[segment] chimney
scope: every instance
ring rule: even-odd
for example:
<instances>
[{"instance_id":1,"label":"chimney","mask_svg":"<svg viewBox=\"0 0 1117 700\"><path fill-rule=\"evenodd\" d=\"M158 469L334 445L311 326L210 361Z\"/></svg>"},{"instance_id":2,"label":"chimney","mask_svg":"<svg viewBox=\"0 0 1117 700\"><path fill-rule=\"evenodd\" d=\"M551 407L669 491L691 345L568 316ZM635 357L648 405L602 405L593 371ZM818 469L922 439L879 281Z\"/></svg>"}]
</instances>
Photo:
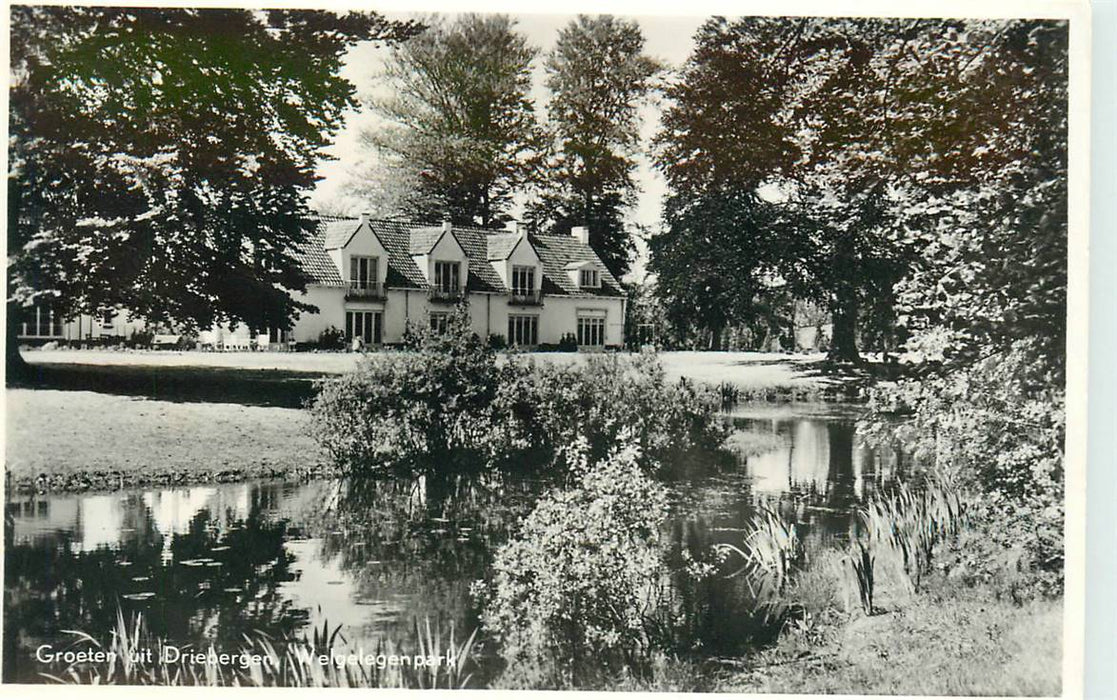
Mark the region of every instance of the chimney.
<instances>
[{"instance_id":1,"label":"chimney","mask_svg":"<svg viewBox=\"0 0 1117 700\"><path fill-rule=\"evenodd\" d=\"M522 225L519 221L515 220L509 220L505 225L506 231L513 233L519 234L523 233Z\"/></svg>"},{"instance_id":2,"label":"chimney","mask_svg":"<svg viewBox=\"0 0 1117 700\"><path fill-rule=\"evenodd\" d=\"M577 227L572 227L571 232L572 237L578 240L585 245L589 245L589 232L588 227L582 226L575 226Z\"/></svg>"},{"instance_id":3,"label":"chimney","mask_svg":"<svg viewBox=\"0 0 1117 700\"><path fill-rule=\"evenodd\" d=\"M366 212L362 212L359 217L360 221L360 225L364 226L369 224L369 214Z\"/></svg>"},{"instance_id":4,"label":"chimney","mask_svg":"<svg viewBox=\"0 0 1117 700\"><path fill-rule=\"evenodd\" d=\"M444 220L442 224L442 229L444 233L449 233L452 229L452 223L448 220Z\"/></svg>"}]
</instances>

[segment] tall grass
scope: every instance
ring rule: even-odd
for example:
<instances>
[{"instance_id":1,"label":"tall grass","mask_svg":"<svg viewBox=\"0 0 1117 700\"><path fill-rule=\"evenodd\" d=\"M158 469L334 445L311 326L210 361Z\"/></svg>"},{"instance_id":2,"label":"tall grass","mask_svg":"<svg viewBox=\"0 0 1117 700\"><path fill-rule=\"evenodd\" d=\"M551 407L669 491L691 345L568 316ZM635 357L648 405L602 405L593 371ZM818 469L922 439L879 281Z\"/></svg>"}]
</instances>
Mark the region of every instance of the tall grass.
<instances>
[{"instance_id":1,"label":"tall grass","mask_svg":"<svg viewBox=\"0 0 1117 700\"><path fill-rule=\"evenodd\" d=\"M965 523L965 515L960 494L954 489L931 481L918 490L902 484L887 495L872 499L857 513L862 532L851 544L849 558L858 586L862 604L867 614L871 614L877 555L888 555L897 559L911 592L919 592L926 576L932 571L935 547L956 536Z\"/></svg>"},{"instance_id":2,"label":"tall grass","mask_svg":"<svg viewBox=\"0 0 1117 700\"><path fill-rule=\"evenodd\" d=\"M106 645L84 631L66 631L78 641L112 654L105 665L71 663L56 673L44 673L42 677L59 683L182 686L329 687L368 688L409 688L422 689L467 687L472 677L466 668L477 665L472 658L476 629L466 640L458 641L453 625L446 636L427 619L425 623L415 622L419 649L405 650L391 640L380 640L372 651L362 650L365 656L357 656L358 650L348 647L339 625L331 628L328 621L295 639L275 640L262 632L244 636L242 645L231 653L236 656L247 655L243 663L222 663L208 657L203 663L188 663L185 659L171 660L163 653L170 646L167 641L151 634L139 612L127 620L118 608L116 624ZM442 657L442 663L420 665L387 663L391 656ZM219 653L212 645L205 649L182 646L182 650L215 655ZM346 663L321 662L321 655L342 658Z\"/></svg>"},{"instance_id":3,"label":"tall grass","mask_svg":"<svg viewBox=\"0 0 1117 700\"><path fill-rule=\"evenodd\" d=\"M748 586L757 603L757 609L765 613L768 618L779 617L787 610L783 596L791 579L794 568L802 563L804 552L803 545L795 525L778 511L764 507L758 513L750 524L740 547L727 543L717 545L721 551L735 553L743 559L743 565L729 576L744 575Z\"/></svg>"}]
</instances>

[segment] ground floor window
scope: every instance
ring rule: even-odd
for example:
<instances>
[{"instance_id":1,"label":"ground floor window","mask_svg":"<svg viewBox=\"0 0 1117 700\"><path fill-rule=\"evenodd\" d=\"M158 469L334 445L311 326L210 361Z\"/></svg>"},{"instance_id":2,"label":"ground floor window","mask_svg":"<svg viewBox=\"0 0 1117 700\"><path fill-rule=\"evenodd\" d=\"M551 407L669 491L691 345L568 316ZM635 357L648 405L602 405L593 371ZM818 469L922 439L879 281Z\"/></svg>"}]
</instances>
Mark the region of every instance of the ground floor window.
<instances>
[{"instance_id":1,"label":"ground floor window","mask_svg":"<svg viewBox=\"0 0 1117 700\"><path fill-rule=\"evenodd\" d=\"M382 333L382 313L378 311L347 311L346 316L346 337L348 341L359 338L366 344L380 344Z\"/></svg>"},{"instance_id":2,"label":"ground floor window","mask_svg":"<svg viewBox=\"0 0 1117 700\"><path fill-rule=\"evenodd\" d=\"M286 329L271 327L268 332L268 342L271 344L285 343L290 341L290 331Z\"/></svg>"},{"instance_id":3,"label":"ground floor window","mask_svg":"<svg viewBox=\"0 0 1117 700\"><path fill-rule=\"evenodd\" d=\"M444 334L448 331L449 321L449 314L445 312L431 312L429 316L430 318L430 328L433 333L440 335Z\"/></svg>"},{"instance_id":4,"label":"ground floor window","mask_svg":"<svg viewBox=\"0 0 1117 700\"><path fill-rule=\"evenodd\" d=\"M534 346L538 344L538 316L534 315L510 315L508 319L508 334L507 339L509 344L513 345L528 346Z\"/></svg>"},{"instance_id":5,"label":"ground floor window","mask_svg":"<svg viewBox=\"0 0 1117 700\"><path fill-rule=\"evenodd\" d=\"M594 315L583 315L579 314L577 321L577 338L579 346L604 346L605 342L605 317Z\"/></svg>"},{"instance_id":6,"label":"ground floor window","mask_svg":"<svg viewBox=\"0 0 1117 700\"><path fill-rule=\"evenodd\" d=\"M28 312L28 319L23 324L22 335L26 336L49 337L63 337L63 320L61 314L49 308L35 306Z\"/></svg>"}]
</instances>

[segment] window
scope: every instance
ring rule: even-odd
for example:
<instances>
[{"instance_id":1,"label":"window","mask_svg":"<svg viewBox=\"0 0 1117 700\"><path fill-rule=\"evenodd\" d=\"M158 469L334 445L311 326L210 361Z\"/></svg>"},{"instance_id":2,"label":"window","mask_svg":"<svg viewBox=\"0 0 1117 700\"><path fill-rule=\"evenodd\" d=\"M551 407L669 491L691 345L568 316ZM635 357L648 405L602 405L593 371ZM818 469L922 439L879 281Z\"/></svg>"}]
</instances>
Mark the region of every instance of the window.
<instances>
[{"instance_id":1,"label":"window","mask_svg":"<svg viewBox=\"0 0 1117 700\"><path fill-rule=\"evenodd\" d=\"M438 290L446 292L454 292L458 290L460 286L459 282L460 278L460 266L458 262L439 261L435 263L435 286Z\"/></svg>"},{"instance_id":2,"label":"window","mask_svg":"<svg viewBox=\"0 0 1117 700\"><path fill-rule=\"evenodd\" d=\"M378 281L378 258L365 256L350 256L350 286L359 289L375 289Z\"/></svg>"},{"instance_id":3,"label":"window","mask_svg":"<svg viewBox=\"0 0 1117 700\"><path fill-rule=\"evenodd\" d=\"M23 324L23 335L28 336L53 337L63 337L63 320L61 314L51 309L37 306L30 310L27 319Z\"/></svg>"},{"instance_id":4,"label":"window","mask_svg":"<svg viewBox=\"0 0 1117 700\"><path fill-rule=\"evenodd\" d=\"M535 266L513 266L512 273L512 286L513 294L518 295L529 295L533 293L535 289Z\"/></svg>"},{"instance_id":5,"label":"window","mask_svg":"<svg viewBox=\"0 0 1117 700\"><path fill-rule=\"evenodd\" d=\"M432 332L440 335L447 333L449 322L449 314L444 312L432 312L430 315L430 328Z\"/></svg>"},{"instance_id":6,"label":"window","mask_svg":"<svg viewBox=\"0 0 1117 700\"><path fill-rule=\"evenodd\" d=\"M582 269L580 272L580 287L593 287L595 288L600 286L600 280L598 271L595 269Z\"/></svg>"},{"instance_id":7,"label":"window","mask_svg":"<svg viewBox=\"0 0 1117 700\"><path fill-rule=\"evenodd\" d=\"M288 342L290 339L290 334L289 330L281 328L271 327L268 332L268 340L269 344L275 344Z\"/></svg>"},{"instance_id":8,"label":"window","mask_svg":"<svg viewBox=\"0 0 1117 700\"><path fill-rule=\"evenodd\" d=\"M532 315L510 315L508 319L508 341L510 345L529 346L534 346L538 344L538 316Z\"/></svg>"},{"instance_id":9,"label":"window","mask_svg":"<svg viewBox=\"0 0 1117 700\"><path fill-rule=\"evenodd\" d=\"M370 311L347 311L346 316L346 338L351 342L354 338L359 338L366 344L381 344L382 326L382 312Z\"/></svg>"},{"instance_id":10,"label":"window","mask_svg":"<svg viewBox=\"0 0 1117 700\"><path fill-rule=\"evenodd\" d=\"M604 346L605 342L605 317L601 316L579 315L577 321L577 338L579 346Z\"/></svg>"}]
</instances>

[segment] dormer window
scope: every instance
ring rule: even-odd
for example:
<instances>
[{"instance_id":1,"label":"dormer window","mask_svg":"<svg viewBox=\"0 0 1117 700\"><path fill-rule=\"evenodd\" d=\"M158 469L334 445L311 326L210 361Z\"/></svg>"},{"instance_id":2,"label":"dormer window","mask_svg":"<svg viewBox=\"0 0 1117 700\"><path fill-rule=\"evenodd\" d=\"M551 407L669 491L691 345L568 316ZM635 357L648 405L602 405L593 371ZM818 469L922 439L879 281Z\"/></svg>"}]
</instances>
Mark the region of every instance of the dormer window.
<instances>
[{"instance_id":1,"label":"dormer window","mask_svg":"<svg viewBox=\"0 0 1117 700\"><path fill-rule=\"evenodd\" d=\"M460 288L460 266L458 262L454 261L436 261L434 271L434 286L437 290L445 292L457 292Z\"/></svg>"},{"instance_id":2,"label":"dormer window","mask_svg":"<svg viewBox=\"0 0 1117 700\"><path fill-rule=\"evenodd\" d=\"M580 272L580 287L587 288L596 288L600 287L600 278L598 270L594 269L582 269Z\"/></svg>"},{"instance_id":3,"label":"dormer window","mask_svg":"<svg viewBox=\"0 0 1117 700\"><path fill-rule=\"evenodd\" d=\"M350 256L350 286L356 289L375 289L378 279L378 258L367 256Z\"/></svg>"},{"instance_id":4,"label":"dormer window","mask_svg":"<svg viewBox=\"0 0 1117 700\"><path fill-rule=\"evenodd\" d=\"M515 265L512 270L512 289L514 295L531 295L535 290L535 266L525 266Z\"/></svg>"}]
</instances>

